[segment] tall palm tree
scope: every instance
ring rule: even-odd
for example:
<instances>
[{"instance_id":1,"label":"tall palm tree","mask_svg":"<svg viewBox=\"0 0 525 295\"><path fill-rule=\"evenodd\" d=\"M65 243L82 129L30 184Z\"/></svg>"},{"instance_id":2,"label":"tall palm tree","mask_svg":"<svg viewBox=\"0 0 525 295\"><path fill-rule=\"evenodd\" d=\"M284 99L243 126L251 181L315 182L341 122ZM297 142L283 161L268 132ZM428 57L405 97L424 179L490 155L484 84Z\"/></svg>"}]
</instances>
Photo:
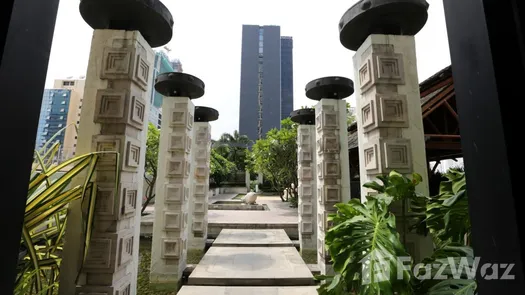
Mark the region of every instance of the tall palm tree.
<instances>
[{"instance_id":1,"label":"tall palm tree","mask_svg":"<svg viewBox=\"0 0 525 295\"><path fill-rule=\"evenodd\" d=\"M222 134L218 141L216 142L215 146L222 155L232 162L234 162L239 170L244 170L244 161L246 153L245 152L251 144L253 142L245 135L241 135L236 129L233 134L226 133Z\"/></svg>"}]
</instances>

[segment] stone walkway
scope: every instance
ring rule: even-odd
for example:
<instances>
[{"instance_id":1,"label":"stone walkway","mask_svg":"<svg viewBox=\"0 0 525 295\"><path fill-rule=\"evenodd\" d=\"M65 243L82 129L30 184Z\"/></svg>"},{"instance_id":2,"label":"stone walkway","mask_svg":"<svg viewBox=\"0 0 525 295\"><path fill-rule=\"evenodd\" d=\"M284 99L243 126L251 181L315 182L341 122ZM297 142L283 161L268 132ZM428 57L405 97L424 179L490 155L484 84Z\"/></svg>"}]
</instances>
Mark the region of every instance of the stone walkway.
<instances>
[{"instance_id":1,"label":"stone walkway","mask_svg":"<svg viewBox=\"0 0 525 295\"><path fill-rule=\"evenodd\" d=\"M188 283L177 294L182 295L213 294L246 295L252 294L257 295L313 295L317 293L313 275L300 256L297 250L292 246L292 242L283 229L269 230L225 229L219 235L212 246L207 252L188 278Z\"/></svg>"},{"instance_id":2,"label":"stone walkway","mask_svg":"<svg viewBox=\"0 0 525 295\"><path fill-rule=\"evenodd\" d=\"M297 210L289 208L289 203L282 202L278 196L259 196L256 203L268 205L269 211L260 211L208 210L208 237L212 239L217 238L222 229L284 229L287 235L294 240L298 240L298 215ZM153 229L154 214L150 214L142 217L141 226L141 235L146 236L151 236ZM209 204L219 201L231 200L237 194L221 194L209 198ZM149 206L144 212L153 213L153 206Z\"/></svg>"}]
</instances>

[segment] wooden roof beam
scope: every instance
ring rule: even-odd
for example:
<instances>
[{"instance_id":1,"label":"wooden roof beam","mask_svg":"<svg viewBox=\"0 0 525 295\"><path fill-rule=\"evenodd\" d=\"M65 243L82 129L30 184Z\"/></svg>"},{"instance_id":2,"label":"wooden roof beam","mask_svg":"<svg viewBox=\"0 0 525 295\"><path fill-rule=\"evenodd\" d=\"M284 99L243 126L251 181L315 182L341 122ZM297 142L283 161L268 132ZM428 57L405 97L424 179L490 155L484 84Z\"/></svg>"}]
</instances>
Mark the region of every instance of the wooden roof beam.
<instances>
[{"instance_id":1,"label":"wooden roof beam","mask_svg":"<svg viewBox=\"0 0 525 295\"><path fill-rule=\"evenodd\" d=\"M432 113L432 111L433 111L438 108L442 105L449 99L454 96L455 96L455 91L451 91L451 92L447 94L444 98L442 97L441 96L441 101L438 102L433 106L425 111L424 110L423 117L424 118Z\"/></svg>"},{"instance_id":2,"label":"wooden roof beam","mask_svg":"<svg viewBox=\"0 0 525 295\"><path fill-rule=\"evenodd\" d=\"M462 150L460 142L426 142L426 147L427 149L436 150L453 150L460 151Z\"/></svg>"},{"instance_id":3,"label":"wooden roof beam","mask_svg":"<svg viewBox=\"0 0 525 295\"><path fill-rule=\"evenodd\" d=\"M445 101L444 104L446 107L451 113L455 118L457 122L458 121L459 123L459 117L457 113L448 102L449 101Z\"/></svg>"},{"instance_id":4,"label":"wooden roof beam","mask_svg":"<svg viewBox=\"0 0 525 295\"><path fill-rule=\"evenodd\" d=\"M445 80L421 92L421 97L424 97L437 90L445 86L453 83L453 79L454 78L450 77Z\"/></svg>"}]
</instances>

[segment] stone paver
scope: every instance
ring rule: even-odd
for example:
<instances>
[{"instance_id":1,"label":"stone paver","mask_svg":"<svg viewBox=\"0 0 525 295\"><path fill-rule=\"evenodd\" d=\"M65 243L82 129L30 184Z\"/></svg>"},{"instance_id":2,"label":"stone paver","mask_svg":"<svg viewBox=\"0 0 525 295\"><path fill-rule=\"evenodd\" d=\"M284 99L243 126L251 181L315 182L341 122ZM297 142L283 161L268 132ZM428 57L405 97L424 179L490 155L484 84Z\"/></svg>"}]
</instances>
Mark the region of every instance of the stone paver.
<instances>
[{"instance_id":1,"label":"stone paver","mask_svg":"<svg viewBox=\"0 0 525 295\"><path fill-rule=\"evenodd\" d=\"M283 229L258 230L242 229L223 229L219 235L215 240L212 246L227 247L293 247L294 245L286 233Z\"/></svg>"},{"instance_id":2,"label":"stone paver","mask_svg":"<svg viewBox=\"0 0 525 295\"><path fill-rule=\"evenodd\" d=\"M293 247L211 247L197 266L188 279L188 285L229 286L306 286L315 284L313 275L300 256L297 250Z\"/></svg>"},{"instance_id":3,"label":"stone paver","mask_svg":"<svg viewBox=\"0 0 525 295\"><path fill-rule=\"evenodd\" d=\"M208 286L183 286L177 295L225 295L317 295L316 286L276 287L230 287Z\"/></svg>"}]
</instances>

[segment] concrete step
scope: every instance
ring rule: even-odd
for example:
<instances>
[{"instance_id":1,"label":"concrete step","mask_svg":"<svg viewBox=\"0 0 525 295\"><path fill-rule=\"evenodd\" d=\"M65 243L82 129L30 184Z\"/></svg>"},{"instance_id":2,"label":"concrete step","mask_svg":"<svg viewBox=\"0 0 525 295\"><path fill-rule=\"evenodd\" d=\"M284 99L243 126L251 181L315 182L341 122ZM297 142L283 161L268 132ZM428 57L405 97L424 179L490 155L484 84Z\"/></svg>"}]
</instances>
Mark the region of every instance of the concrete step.
<instances>
[{"instance_id":1,"label":"concrete step","mask_svg":"<svg viewBox=\"0 0 525 295\"><path fill-rule=\"evenodd\" d=\"M232 287L210 286L184 286L178 291L177 295L225 295L317 295L316 286L306 286L284 287L256 287L252 286L244 287Z\"/></svg>"},{"instance_id":2,"label":"concrete step","mask_svg":"<svg viewBox=\"0 0 525 295\"><path fill-rule=\"evenodd\" d=\"M188 285L213 286L308 286L316 284L312 273L300 256L297 250L293 247L211 247L207 252L188 278Z\"/></svg>"},{"instance_id":3,"label":"concrete step","mask_svg":"<svg viewBox=\"0 0 525 295\"><path fill-rule=\"evenodd\" d=\"M244 229L223 229L217 238L213 242L213 247L293 247L294 245L283 229L256 230Z\"/></svg>"}]
</instances>

